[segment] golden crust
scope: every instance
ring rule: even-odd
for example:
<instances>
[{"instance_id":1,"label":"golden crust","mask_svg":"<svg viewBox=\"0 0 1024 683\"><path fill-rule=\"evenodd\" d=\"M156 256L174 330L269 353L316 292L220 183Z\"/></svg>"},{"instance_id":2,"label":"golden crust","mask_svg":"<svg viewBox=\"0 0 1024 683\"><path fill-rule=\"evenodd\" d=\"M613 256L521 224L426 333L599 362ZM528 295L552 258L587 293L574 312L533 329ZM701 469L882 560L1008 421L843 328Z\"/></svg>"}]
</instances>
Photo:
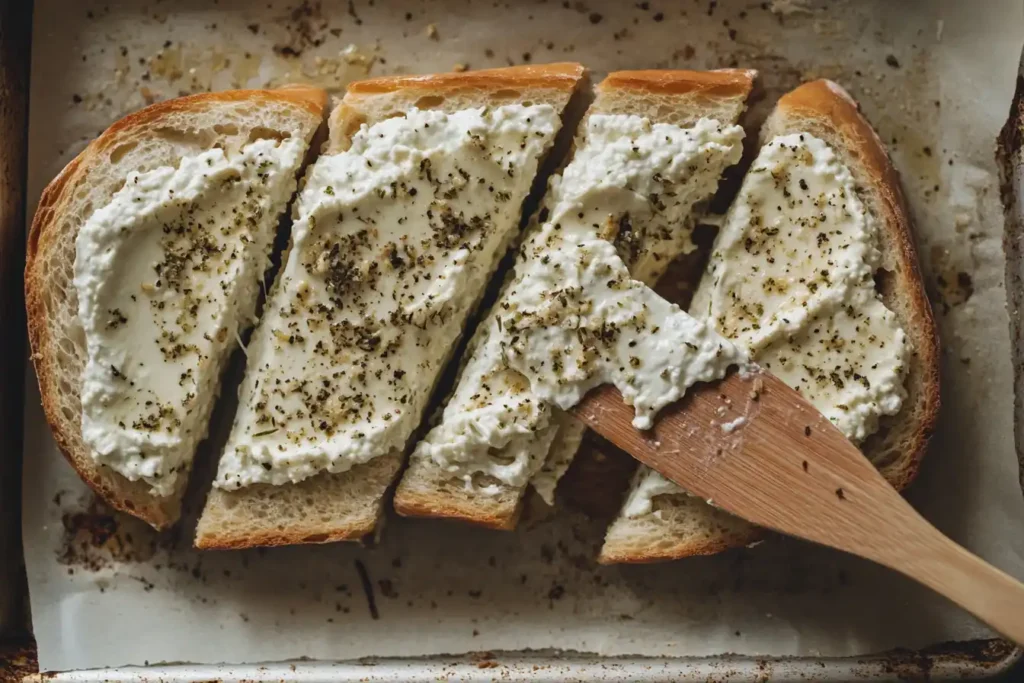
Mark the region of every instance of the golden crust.
<instances>
[{"instance_id":1,"label":"golden crust","mask_svg":"<svg viewBox=\"0 0 1024 683\"><path fill-rule=\"evenodd\" d=\"M664 70L643 70L611 72L597 87L597 91L618 90L634 90L646 93L681 95L697 93L711 99L745 97L750 93L757 75L757 71L744 69L723 69L710 71Z\"/></svg>"},{"instance_id":2,"label":"golden crust","mask_svg":"<svg viewBox=\"0 0 1024 683\"><path fill-rule=\"evenodd\" d=\"M402 490L401 495L394 498L394 508L400 516L457 520L481 527L496 530L506 531L515 529L522 510L522 500L521 496L511 507L499 509L495 506L482 506L479 501L464 496L433 493L426 494L406 488Z\"/></svg>"},{"instance_id":3,"label":"golden crust","mask_svg":"<svg viewBox=\"0 0 1024 683\"><path fill-rule=\"evenodd\" d=\"M99 467L84 453L76 452L77 438L61 429L58 399L60 390L55 343L49 338L46 318L45 293L49 285L43 267L46 254L59 247L54 228L78 184L86 182L88 173L94 166L103 163L104 152L135 136L144 135L146 130L169 115L189 112L213 102L268 101L285 101L300 105L309 113L321 119L328 98L325 91L305 86L290 86L277 90L240 90L194 95L160 102L128 115L113 124L67 165L43 191L31 225L27 242L25 277L25 298L30 347L39 385L43 410L52 429L54 438L61 452L86 483L113 508L136 516L158 529L167 528L175 522L180 512L179 494L164 498L154 497L143 484L130 482L112 470Z\"/></svg>"},{"instance_id":4,"label":"golden crust","mask_svg":"<svg viewBox=\"0 0 1024 683\"><path fill-rule=\"evenodd\" d=\"M376 528L377 520L375 516L361 524L350 524L343 528L330 531L316 531L304 532L293 529L281 530L268 527L260 531L247 532L239 535L212 533L195 537L194 547L203 550L238 550L259 547L276 547L294 545L310 545L325 544L344 541L359 541L371 535Z\"/></svg>"},{"instance_id":5,"label":"golden crust","mask_svg":"<svg viewBox=\"0 0 1024 683\"><path fill-rule=\"evenodd\" d=\"M399 91L422 90L433 95L443 95L456 92L476 90L499 90L505 88L545 88L570 92L577 86L585 71L584 67L577 63L567 62L541 65L528 65L472 71L435 74L382 77L353 82L347 88L346 96L374 95Z\"/></svg>"},{"instance_id":6,"label":"golden crust","mask_svg":"<svg viewBox=\"0 0 1024 683\"><path fill-rule=\"evenodd\" d=\"M710 539L702 538L695 542L679 540L671 546L659 545L658 549L636 552L630 547L605 544L598 555L598 563L603 565L622 564L650 564L699 556L708 556L718 554L733 549L745 547L763 540L769 532L765 529L751 525L747 525Z\"/></svg>"},{"instance_id":7,"label":"golden crust","mask_svg":"<svg viewBox=\"0 0 1024 683\"><path fill-rule=\"evenodd\" d=\"M134 133L156 122L169 115L189 112L210 103L223 102L263 101L272 102L290 102L301 106L309 113L320 118L327 103L327 92L321 89L302 85L290 85L274 90L234 90L190 95L159 102L132 113L115 122L85 149L78 157L85 157L115 146L121 141L120 135Z\"/></svg>"}]
</instances>

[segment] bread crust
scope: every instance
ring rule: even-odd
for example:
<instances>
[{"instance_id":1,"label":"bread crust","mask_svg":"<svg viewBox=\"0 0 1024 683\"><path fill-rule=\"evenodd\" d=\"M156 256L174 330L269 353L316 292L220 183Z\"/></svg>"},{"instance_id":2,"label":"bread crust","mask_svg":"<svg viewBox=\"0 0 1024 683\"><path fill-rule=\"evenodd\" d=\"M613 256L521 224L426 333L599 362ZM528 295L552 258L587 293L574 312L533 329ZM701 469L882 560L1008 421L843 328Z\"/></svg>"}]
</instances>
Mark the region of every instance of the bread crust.
<instances>
[{"instance_id":1,"label":"bread crust","mask_svg":"<svg viewBox=\"0 0 1024 683\"><path fill-rule=\"evenodd\" d=\"M45 299L48 284L42 263L52 250L60 247L56 227L78 183L83 182L93 166L105 163L104 156L106 152L146 132L167 117L198 110L212 103L253 101L288 102L299 105L308 113L321 119L327 102L327 92L306 86L288 86L278 90L241 90L193 95L160 102L128 115L114 123L72 160L42 192L29 232L26 249L25 290L26 310L31 354L39 385L43 410L61 452L84 481L111 507L138 517L157 529L167 528L176 521L180 513L180 498L186 482L184 476L178 490L170 496L161 498L152 495L143 482L132 482L110 469L101 467L86 452L75 452L78 438L65 430L59 417L58 393L60 389L55 341L49 337Z\"/></svg>"},{"instance_id":2,"label":"bread crust","mask_svg":"<svg viewBox=\"0 0 1024 683\"><path fill-rule=\"evenodd\" d=\"M351 101L366 95L418 90L428 94L441 96L458 92L478 90L499 90L503 88L539 88L560 90L570 92L575 89L585 70L581 64L570 62L539 65L528 65L463 72L454 72L424 75L389 76L353 82L348 86L345 99Z\"/></svg>"},{"instance_id":3,"label":"bread crust","mask_svg":"<svg viewBox=\"0 0 1024 683\"><path fill-rule=\"evenodd\" d=\"M454 520L493 530L506 531L515 529L522 510L522 496L517 496L517 500L512 505L485 511L473 497L456 493L446 492L440 496L438 491L428 494L415 490L405 490L400 497L395 497L394 506L397 513L403 516Z\"/></svg>"},{"instance_id":4,"label":"bread crust","mask_svg":"<svg viewBox=\"0 0 1024 683\"><path fill-rule=\"evenodd\" d=\"M597 91L616 90L633 90L644 93L681 95L697 93L711 99L746 98L752 88L757 75L756 70L742 69L722 69L707 71L670 70L637 70L611 72L597 87Z\"/></svg>"},{"instance_id":5,"label":"bread crust","mask_svg":"<svg viewBox=\"0 0 1024 683\"><path fill-rule=\"evenodd\" d=\"M830 133L829 138L838 138L855 163L850 164L857 181L879 196L877 220L894 249L890 250L897 266L893 273L901 299L907 302L908 319L902 320L905 331L911 341L921 374L922 389L915 405L905 405L897 417L915 421L902 443L905 448L905 456L879 470L898 491L905 488L915 477L936 424L940 405L939 356L938 332L920 273L909 210L901 188L899 176L877 134L861 113L855 100L836 83L823 79L804 84L781 97L764 127L769 137L795 132ZM636 550L622 540L606 542L599 557L600 563L648 563L716 553L748 545L764 538L769 531L750 525L745 525L711 539L678 539L677 544L659 543L655 549Z\"/></svg>"},{"instance_id":6,"label":"bread crust","mask_svg":"<svg viewBox=\"0 0 1024 683\"><path fill-rule=\"evenodd\" d=\"M652 564L689 557L708 556L739 548L750 546L759 542L768 534L767 530L752 526L747 530L742 530L721 536L711 540L703 539L696 542L681 542L673 546L659 548L659 552L647 551L634 552L623 547L602 548L597 561L602 565L625 564Z\"/></svg>"}]
</instances>

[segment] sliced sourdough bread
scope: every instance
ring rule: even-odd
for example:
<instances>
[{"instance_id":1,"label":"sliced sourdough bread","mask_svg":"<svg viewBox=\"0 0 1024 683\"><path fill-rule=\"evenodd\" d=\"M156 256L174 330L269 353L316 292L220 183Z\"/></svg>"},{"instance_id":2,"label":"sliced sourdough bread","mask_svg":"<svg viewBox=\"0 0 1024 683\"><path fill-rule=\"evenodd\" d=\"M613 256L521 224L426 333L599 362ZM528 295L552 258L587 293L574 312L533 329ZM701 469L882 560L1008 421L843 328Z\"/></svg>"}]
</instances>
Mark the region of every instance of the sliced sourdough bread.
<instances>
[{"instance_id":1,"label":"sliced sourdough bread","mask_svg":"<svg viewBox=\"0 0 1024 683\"><path fill-rule=\"evenodd\" d=\"M187 475L180 473L170 494L158 496L144 479L131 480L95 459L83 438L81 393L87 358L85 335L79 316L79 299L74 282L77 238L80 230L97 210L111 203L131 174L177 167L182 160L220 147L229 156L251 142L266 138L302 140L306 148L323 121L327 97L324 91L303 86L274 90L231 91L184 97L155 104L116 122L67 165L42 193L29 235L26 269L26 305L33 361L39 383L43 407L59 448L85 481L112 507L133 514L157 528L167 528L178 518ZM272 244L277 220L261 222L267 248ZM234 335L215 364L218 368L234 348ZM210 410L202 409L198 429L205 430ZM301 158L287 172L293 187ZM252 292L256 292L263 273L253 274ZM284 213L286 202L269 208L277 215Z\"/></svg>"},{"instance_id":2,"label":"sliced sourdough bread","mask_svg":"<svg viewBox=\"0 0 1024 683\"><path fill-rule=\"evenodd\" d=\"M471 425L464 425L469 405L478 403L471 388L479 379L474 358L485 355L492 327L481 323L466 353L461 374L438 425L414 451L395 495L395 509L404 516L454 519L496 529L515 528L529 480L521 475L511 482L485 473L449 469L435 463L428 450L448 447L446 430L476 429ZM756 74L745 69L703 72L681 71L633 71L613 72L596 87L596 97L578 131L576 146L586 144L587 121L594 114L629 115L646 119L653 124L669 124L690 129L702 119L713 119L723 125L735 124L743 112ZM554 410L547 424L535 431L512 436L501 447L489 449L495 470L511 467L533 470L534 484L547 500L580 445L584 427L560 411ZM630 253L623 256L633 276L652 285L678 253L690 247L689 234L694 225L692 216L675 227L676 234L656 237L639 230L631 234L639 238L622 247ZM522 397L522 379L510 371L483 370L489 390L507 386L508 394ZM715 183L722 170L722 157L709 161L706 173L713 173ZM493 419L487 406L475 406L484 421ZM699 199L692 214L697 215L713 192ZM505 402L504 389L498 389L494 402Z\"/></svg>"},{"instance_id":3,"label":"sliced sourdough bread","mask_svg":"<svg viewBox=\"0 0 1024 683\"><path fill-rule=\"evenodd\" d=\"M876 290L884 306L894 314L911 347L904 382L906 396L897 414L880 417L879 429L860 443L863 451L898 490L913 480L936 421L939 404L939 354L937 332L920 273L908 211L897 175L881 142L850 96L832 81L820 80L803 85L781 98L760 133L762 145L782 135L804 133L824 141L852 175L859 198L876 223L881 261L875 275ZM627 515L629 500L609 529L600 556L601 563L642 563L711 554L759 541L764 532L672 487L653 489L671 492L654 495L648 513ZM691 312L706 318L710 293L713 286L710 267L697 290ZM643 483L650 483L658 476L642 467L634 477L631 498Z\"/></svg>"},{"instance_id":4,"label":"sliced sourdough bread","mask_svg":"<svg viewBox=\"0 0 1024 683\"><path fill-rule=\"evenodd\" d=\"M252 483L237 488L215 487L209 495L198 526L195 544L202 548L233 548L357 540L373 532L381 519L383 500L403 461L403 446L372 453L364 462L330 464L296 482ZM360 134L368 137L371 127L415 112L442 112L451 116L474 109L488 112L506 105L547 105L560 117L585 77L581 65L568 63L437 75L386 77L353 83L330 118L330 141L317 165L350 150ZM411 400L414 423L400 438L409 439L419 421L433 387L457 345L458 335L448 341L445 330L446 353L433 364L394 375L398 383L408 381L410 374L423 374L418 379L423 386ZM411 245L431 236L436 212L410 216L404 232ZM478 264L492 274L519 224L524 194L510 199L516 213L491 262ZM472 303L456 312L454 319L460 330L482 297L485 281L478 290L464 294ZM553 142L553 134L544 141L545 148L529 164L536 169ZM382 272L399 266L405 256L397 257L381 265ZM347 192L345 178L339 178L330 194ZM239 398L243 402L254 387L243 382ZM499 195L507 194L495 181L491 190ZM245 428L237 418L233 434ZM430 178L431 164L419 166ZM285 267L274 290L281 287ZM303 221L301 199L298 220ZM349 304L339 299L340 310ZM318 173L315 165L308 178ZM395 298L403 296L396 286ZM247 368L247 379L255 370Z\"/></svg>"}]
</instances>

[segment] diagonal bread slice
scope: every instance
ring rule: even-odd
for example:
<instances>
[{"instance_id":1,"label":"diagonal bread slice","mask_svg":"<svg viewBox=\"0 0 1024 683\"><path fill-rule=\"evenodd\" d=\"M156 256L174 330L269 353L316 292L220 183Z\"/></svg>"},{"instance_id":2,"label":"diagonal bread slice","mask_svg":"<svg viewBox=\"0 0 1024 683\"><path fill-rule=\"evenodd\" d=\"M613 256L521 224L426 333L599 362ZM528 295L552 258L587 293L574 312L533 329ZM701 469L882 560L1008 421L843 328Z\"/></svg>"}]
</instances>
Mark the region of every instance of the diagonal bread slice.
<instances>
[{"instance_id":1,"label":"diagonal bread slice","mask_svg":"<svg viewBox=\"0 0 1024 683\"><path fill-rule=\"evenodd\" d=\"M383 498L401 466L404 446L373 453L367 461L347 466L340 464L320 469L319 473L288 483L254 483L235 489L215 487L210 493L196 532L197 548L233 548L357 540L373 532L381 517ZM322 160L349 150L356 135L395 117L411 116L413 110L443 112L450 115L482 108L484 112L509 104L549 106L559 118L585 77L583 66L566 63L447 74L379 78L351 84L342 102L331 115L330 142ZM449 344L444 354L430 368L416 370L424 385L411 400L413 421L399 436L407 441L421 418L433 386L456 346L461 329L481 298L486 281L518 228L524 194L510 198L516 211L490 261L478 265L484 271L483 281L469 286L466 309L455 312L457 329L438 332ZM426 217L411 215L405 234L413 241L430 235L429 212ZM529 163L535 170L553 142L554 133L543 141L544 150ZM345 192L345 179L339 179L337 193ZM239 395L244 403L247 387L245 380ZM237 419L232 434L244 428Z\"/></svg>"},{"instance_id":2,"label":"diagonal bread slice","mask_svg":"<svg viewBox=\"0 0 1024 683\"><path fill-rule=\"evenodd\" d=\"M481 323L467 351L462 373L439 424L414 451L394 497L396 510L406 516L455 519L494 529L512 529L517 523L528 482L525 476L515 482L476 472L454 471L438 466L426 452L434 438L446 449L444 429L451 424L456 430L475 401L469 389L478 373L476 358L485 354L479 348L487 344L490 326ZM752 70L701 71L614 71L596 87L596 97L578 131L576 145L584 144L588 118L594 114L631 115L684 128L694 127L700 119L713 119L724 125L736 123L744 109L756 75ZM538 466L547 459L545 485L551 491L578 448L585 429L561 411L554 410L547 425L535 432L514 436L492 455L497 468L527 460L526 473L537 474ZM690 217L679 223L672 235L653 235L637 230L624 258L634 277L650 284L656 281L675 256L692 247L689 238L695 216L712 195L720 173L729 163L723 155L709 158L704 173L713 174L708 194L699 198ZM497 373L486 377L492 387L505 380ZM522 395L513 377L510 391ZM482 420L490 419L486 409L481 412ZM739 158L739 142L734 151Z\"/></svg>"},{"instance_id":3,"label":"diagonal bread slice","mask_svg":"<svg viewBox=\"0 0 1024 683\"><path fill-rule=\"evenodd\" d=\"M157 495L143 479L130 480L110 467L98 464L83 438L81 392L87 354L83 328L78 315L78 296L74 283L77 235L96 210L110 204L130 174L177 166L181 161L218 147L230 153L256 140L292 138L301 141L304 150L323 121L327 96L323 90L299 86L274 90L231 91L184 97L155 104L116 122L85 149L44 189L29 234L25 279L27 314L32 353L44 409L58 446L83 479L112 507L133 514L157 528L166 528L176 521L187 477L181 473L169 495ZM286 200L267 207L270 214L259 226L268 257L277 227L277 218L286 209ZM302 158L301 153L292 168L282 170L282 183L290 183L293 191ZM220 368L234 347L234 330L213 366ZM198 420L200 430L206 430L212 399ZM263 273L254 273L251 290L255 293ZM257 301L242 304L250 318ZM214 392L220 378L213 377Z\"/></svg>"},{"instance_id":4,"label":"diagonal bread slice","mask_svg":"<svg viewBox=\"0 0 1024 683\"><path fill-rule=\"evenodd\" d=\"M939 352L937 331L919 269L909 213L900 187L899 178L880 140L848 94L837 85L824 79L803 85L782 97L760 133L762 145L782 135L805 133L824 141L851 173L860 198L876 224L881 261L875 274L875 287L883 305L893 313L906 334L911 350L903 378L906 396L898 413L881 417L879 429L862 441L861 448L895 488L902 489L913 480L935 424L939 405ZM599 559L603 563L642 563L711 554L759 541L764 532L676 489L669 489L679 492L654 495L650 512L630 517L622 511L609 528ZM710 267L699 286L690 311L706 318L713 284ZM631 497L643 482L650 484L658 475L642 467L633 481ZM819 409L835 408L815 402Z\"/></svg>"}]
</instances>

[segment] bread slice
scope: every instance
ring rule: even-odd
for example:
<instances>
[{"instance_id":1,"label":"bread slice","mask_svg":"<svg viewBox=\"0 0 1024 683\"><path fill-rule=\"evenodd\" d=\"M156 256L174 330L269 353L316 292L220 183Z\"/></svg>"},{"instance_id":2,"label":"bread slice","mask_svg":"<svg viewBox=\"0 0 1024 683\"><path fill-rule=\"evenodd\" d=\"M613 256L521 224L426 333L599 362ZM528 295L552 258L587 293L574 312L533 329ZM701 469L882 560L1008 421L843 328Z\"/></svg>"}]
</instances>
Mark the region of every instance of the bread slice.
<instances>
[{"instance_id":1,"label":"bread slice","mask_svg":"<svg viewBox=\"0 0 1024 683\"><path fill-rule=\"evenodd\" d=\"M216 146L233 151L253 139L270 136L301 137L307 145L323 121L327 97L324 91L303 86L272 90L231 91L184 97L155 104L116 122L67 165L42 194L29 234L25 277L27 315L32 353L44 409L58 446L85 481L112 507L128 512L161 529L173 524L179 515L181 499L187 477L179 475L175 492L168 496L156 497L144 481L132 481L94 460L82 438L80 392L86 357L84 333L78 319L78 299L73 282L78 231L96 209L108 203L130 173L177 165L180 160Z\"/></svg>"},{"instance_id":2,"label":"bread slice","mask_svg":"<svg viewBox=\"0 0 1024 683\"><path fill-rule=\"evenodd\" d=\"M212 489L197 529L196 546L203 548L232 548L357 540L373 532L381 517L383 498L402 464L403 452L397 448L341 473L322 472L292 485L253 484L236 490ZM582 65L567 63L538 66L526 66L461 73L377 78L351 84L342 102L331 115L330 141L325 154L336 154L349 148L352 137L363 124L372 125L414 109L439 110L450 113L468 109L517 103L550 105L562 113L585 76Z\"/></svg>"},{"instance_id":3,"label":"bread slice","mask_svg":"<svg viewBox=\"0 0 1024 683\"><path fill-rule=\"evenodd\" d=\"M861 443L862 450L895 488L902 489L913 480L936 422L939 405L939 352L937 331L919 269L909 213L900 187L899 176L890 162L883 145L850 96L834 82L819 80L801 86L782 97L761 131L762 144L780 135L806 131L826 142L850 170L862 192L861 197L879 227L879 247L882 254L881 268L876 274L876 287L885 306L894 312L910 342L912 353L905 381L907 396L898 414L882 418L879 430ZM757 541L764 532L709 505L702 500L681 493L655 496L651 513L631 518L621 514L610 527L599 558L602 563L648 562L711 554ZM698 301L711 289L710 277L705 276L694 299ZM647 473L642 467L633 485ZM697 302L691 310L701 308Z\"/></svg>"},{"instance_id":4,"label":"bread slice","mask_svg":"<svg viewBox=\"0 0 1024 683\"><path fill-rule=\"evenodd\" d=\"M597 86L595 99L587 114L630 114L648 118L651 122L690 127L703 118L715 119L724 124L735 124L743 111L755 77L755 72L743 70L704 71L615 71ZM418 450L413 456L396 492L395 506L400 515L455 519L494 529L512 529L517 523L527 485L514 486L485 475L479 476L481 486L468 487L462 477L454 475L433 464L428 457L419 457ZM556 409L548 426L526 447L538 450L534 457L549 458L537 485L543 496L549 500L558 479L564 472L580 444L584 431L582 425ZM649 258L651 245L639 245L637 258L628 264L634 277L649 283L656 281L670 260ZM511 444L495 458L510 458ZM475 344L483 343L475 338L466 355L471 356ZM685 230L691 226L680 226L680 232ZM480 330L476 338L487 334ZM579 130L585 130L585 120Z\"/></svg>"}]
</instances>

